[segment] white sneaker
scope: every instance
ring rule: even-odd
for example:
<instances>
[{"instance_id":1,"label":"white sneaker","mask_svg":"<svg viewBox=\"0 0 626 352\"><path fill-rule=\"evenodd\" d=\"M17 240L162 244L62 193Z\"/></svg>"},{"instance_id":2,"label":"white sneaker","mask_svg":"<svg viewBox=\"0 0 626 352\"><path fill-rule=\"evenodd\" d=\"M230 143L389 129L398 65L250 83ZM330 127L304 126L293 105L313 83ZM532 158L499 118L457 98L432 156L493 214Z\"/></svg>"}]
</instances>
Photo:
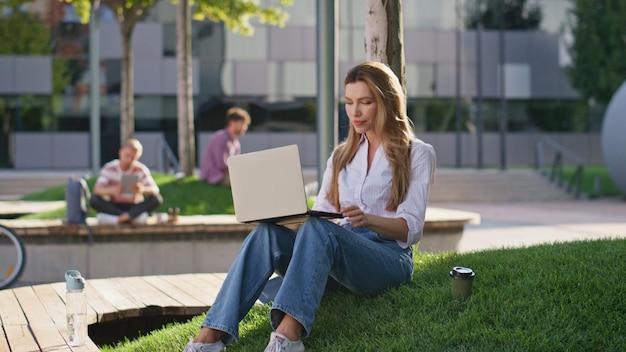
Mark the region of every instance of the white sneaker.
<instances>
[{"instance_id":1,"label":"white sneaker","mask_svg":"<svg viewBox=\"0 0 626 352\"><path fill-rule=\"evenodd\" d=\"M223 342L219 341L210 344L204 343L195 343L191 337L189 342L184 348L183 352L220 352L225 350L226 348Z\"/></svg>"},{"instance_id":2,"label":"white sneaker","mask_svg":"<svg viewBox=\"0 0 626 352\"><path fill-rule=\"evenodd\" d=\"M100 224L104 225L108 224L109 225L114 224L118 224L118 216L116 215L105 213L98 213L96 218L99 225Z\"/></svg>"},{"instance_id":3,"label":"white sneaker","mask_svg":"<svg viewBox=\"0 0 626 352\"><path fill-rule=\"evenodd\" d=\"M279 333L273 332L271 334L270 341L264 351L265 352L301 352L305 351L304 345L301 340L293 341L289 339L283 335Z\"/></svg>"},{"instance_id":4,"label":"white sneaker","mask_svg":"<svg viewBox=\"0 0 626 352\"><path fill-rule=\"evenodd\" d=\"M146 224L149 214L146 212L144 212L142 213L132 220L132 223L135 224Z\"/></svg>"}]
</instances>

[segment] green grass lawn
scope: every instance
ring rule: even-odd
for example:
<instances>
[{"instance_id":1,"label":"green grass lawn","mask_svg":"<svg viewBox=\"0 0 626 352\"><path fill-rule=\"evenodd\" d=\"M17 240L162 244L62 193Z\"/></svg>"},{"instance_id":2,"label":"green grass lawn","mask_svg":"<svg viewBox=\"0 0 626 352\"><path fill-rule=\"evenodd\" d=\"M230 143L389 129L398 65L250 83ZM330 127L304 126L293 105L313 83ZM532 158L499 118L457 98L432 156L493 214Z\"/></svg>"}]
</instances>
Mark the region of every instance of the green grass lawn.
<instances>
[{"instance_id":1,"label":"green grass lawn","mask_svg":"<svg viewBox=\"0 0 626 352\"><path fill-rule=\"evenodd\" d=\"M626 240L600 240L536 246L519 249L490 250L466 254L446 253L431 254L421 253L415 255L416 267L413 282L373 298L365 298L346 293L335 294L324 298L310 337L304 341L307 351L625 351L626 345ZM181 351L189 337L196 334L203 316L199 316L185 324L174 324L133 341L129 341L115 347L105 347L103 351ZM268 316L269 306L256 306L240 326L241 341L227 349L233 352L262 351L271 332ZM453 266L470 266L476 273L473 296L465 303L451 300L449 272Z\"/></svg>"},{"instance_id":2,"label":"green grass lawn","mask_svg":"<svg viewBox=\"0 0 626 352\"><path fill-rule=\"evenodd\" d=\"M581 193L586 195L591 198L594 198L620 195L620 192L608 173L607 169L603 166L591 165L584 168L582 181L581 184ZM563 177L565 182L568 182L571 178L575 171L575 167L571 166L567 166L563 168ZM599 189L594 185L596 178L599 182Z\"/></svg>"},{"instance_id":3,"label":"green grass lawn","mask_svg":"<svg viewBox=\"0 0 626 352\"><path fill-rule=\"evenodd\" d=\"M160 207L156 209L156 212L166 212L169 207L177 207L181 209L181 215L216 214L234 214L232 196L229 188L207 184L206 182L200 180L195 176L188 177L178 181L175 176L159 173L153 173L153 177L159 186L163 197L164 202ZM22 200L35 200L40 201L61 200L65 200L65 185L61 185L44 190L44 191L31 194L23 197ZM65 206L55 210L41 213L26 215L21 219L64 219L66 215L66 211ZM92 177L86 181L92 190L96 178ZM95 216L95 212L92 211L91 216Z\"/></svg>"},{"instance_id":4,"label":"green grass lawn","mask_svg":"<svg viewBox=\"0 0 626 352\"><path fill-rule=\"evenodd\" d=\"M230 189L226 187L211 185L199 180L196 176L191 176L178 181L175 176L159 173L153 173L154 178L161 190L164 201L163 205L155 211L160 212L166 212L169 207L179 207L182 215L234 214L234 211ZM620 192L612 181L605 166L587 166L584 173L581 193L595 198L599 197L618 196ZM44 201L65 199L65 185L60 185L41 192L31 194L23 197L22 200L31 200ZM22 219L64 219L66 215L65 206L55 210L41 213L26 215ZM564 179L568 181L574 171L574 167L564 167ZM597 176L601 181L601 189L599 193L594 190L594 180ZM96 179L91 177L87 181L91 190ZM90 216L95 216L93 210Z\"/></svg>"}]
</instances>

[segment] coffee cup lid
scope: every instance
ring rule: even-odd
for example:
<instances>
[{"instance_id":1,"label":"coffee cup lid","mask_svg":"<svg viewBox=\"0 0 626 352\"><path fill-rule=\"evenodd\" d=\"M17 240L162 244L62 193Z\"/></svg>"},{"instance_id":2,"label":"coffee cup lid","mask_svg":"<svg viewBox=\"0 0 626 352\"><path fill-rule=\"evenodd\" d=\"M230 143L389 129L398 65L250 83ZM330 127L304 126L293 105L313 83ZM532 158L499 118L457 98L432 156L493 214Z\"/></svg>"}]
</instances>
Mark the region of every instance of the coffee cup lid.
<instances>
[{"instance_id":1,"label":"coffee cup lid","mask_svg":"<svg viewBox=\"0 0 626 352\"><path fill-rule=\"evenodd\" d=\"M475 275L475 271L474 273L472 269L464 267L463 267L456 266L458 267L453 267L452 271L450 271L450 276L453 277L462 279L466 279L473 278Z\"/></svg>"}]
</instances>

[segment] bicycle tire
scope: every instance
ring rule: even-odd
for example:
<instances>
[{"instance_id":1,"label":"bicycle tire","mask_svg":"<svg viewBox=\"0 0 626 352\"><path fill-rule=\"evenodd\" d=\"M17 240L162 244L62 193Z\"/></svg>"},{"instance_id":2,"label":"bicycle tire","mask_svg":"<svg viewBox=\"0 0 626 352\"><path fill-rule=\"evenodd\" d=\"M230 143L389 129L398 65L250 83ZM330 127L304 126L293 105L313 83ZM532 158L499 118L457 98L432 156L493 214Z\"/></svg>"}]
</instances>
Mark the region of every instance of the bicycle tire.
<instances>
[{"instance_id":1,"label":"bicycle tire","mask_svg":"<svg viewBox=\"0 0 626 352\"><path fill-rule=\"evenodd\" d=\"M26 253L23 241L18 235L8 228L6 226L0 225L0 250L5 254L1 256L0 261L0 290L11 286L19 279L22 274L26 264Z\"/></svg>"}]
</instances>

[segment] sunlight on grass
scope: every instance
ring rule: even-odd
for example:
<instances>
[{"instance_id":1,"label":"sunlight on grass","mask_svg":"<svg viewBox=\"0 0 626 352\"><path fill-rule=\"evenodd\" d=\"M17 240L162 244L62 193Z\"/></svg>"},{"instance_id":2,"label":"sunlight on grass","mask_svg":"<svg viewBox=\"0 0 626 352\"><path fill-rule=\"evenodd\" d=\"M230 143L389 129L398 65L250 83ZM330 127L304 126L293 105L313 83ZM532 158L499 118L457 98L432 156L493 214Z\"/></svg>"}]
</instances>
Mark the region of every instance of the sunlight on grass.
<instances>
[{"instance_id":1,"label":"sunlight on grass","mask_svg":"<svg viewBox=\"0 0 626 352\"><path fill-rule=\"evenodd\" d=\"M234 210L230 188L215 185L211 185L199 180L196 176L188 177L178 181L175 176L159 173L154 173L153 176L160 188L164 203L154 211L159 212L167 212L168 208L173 207L177 207L181 209L181 215L234 214ZM44 201L61 200L65 200L65 185L50 188L43 191L28 195L22 198L22 200L39 200ZM64 205L61 208L45 212L27 215L22 217L22 219L64 219L66 216L66 209ZM92 190L95 182L95 178L91 178L86 181ZM92 210L89 216L94 216L97 214Z\"/></svg>"},{"instance_id":2,"label":"sunlight on grass","mask_svg":"<svg viewBox=\"0 0 626 352\"><path fill-rule=\"evenodd\" d=\"M452 253L416 253L415 258L416 265L413 282L376 297L366 298L347 293L339 293L324 297L310 338L304 341L308 351L549 351L553 350L584 351L594 350L611 351L626 350L626 300L623 295L626 290L626 240L599 240L535 246L527 248L492 250L464 254ZM149 335L106 351L180 351L190 335L196 335L203 316L199 316L189 324L163 329L163 339ZM267 306L255 306L241 325L241 341L227 349L232 352L263 350L270 332ZM466 303L451 300L449 271L454 266L467 266L477 272L472 296Z\"/></svg>"},{"instance_id":3,"label":"sunlight on grass","mask_svg":"<svg viewBox=\"0 0 626 352\"><path fill-rule=\"evenodd\" d=\"M169 207L177 207L181 209L181 215L235 214L230 188L208 184L199 180L196 175L177 180L175 176L161 173L153 173L153 177L159 186L165 203L155 211L158 212L166 212ZM618 196L620 192L612 181L605 167L601 166L587 166L584 173L581 192L592 197L599 197ZM65 199L65 185L60 185L39 192L24 196L21 200L29 200L48 201ZM65 206L51 211L27 215L21 219L63 219L67 216ZM564 176L566 180L570 178L574 171L574 167L564 167ZM601 188L599 192L594 191L594 181L597 177L600 181ZM92 177L87 181L91 190L96 179ZM307 199L309 207L313 206L314 198ZM95 216L95 212L91 211L89 216Z\"/></svg>"}]
</instances>

